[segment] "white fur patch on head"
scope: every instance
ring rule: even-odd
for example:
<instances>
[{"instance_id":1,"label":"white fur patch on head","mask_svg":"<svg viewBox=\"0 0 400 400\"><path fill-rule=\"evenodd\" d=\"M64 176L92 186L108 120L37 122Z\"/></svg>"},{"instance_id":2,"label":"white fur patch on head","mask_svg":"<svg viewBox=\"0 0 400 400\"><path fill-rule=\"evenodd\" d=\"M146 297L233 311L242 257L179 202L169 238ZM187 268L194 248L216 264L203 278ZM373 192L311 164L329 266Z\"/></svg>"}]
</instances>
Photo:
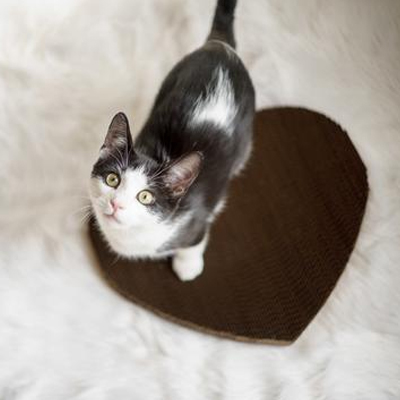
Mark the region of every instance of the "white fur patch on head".
<instances>
[{"instance_id":1,"label":"white fur patch on head","mask_svg":"<svg viewBox=\"0 0 400 400\"><path fill-rule=\"evenodd\" d=\"M189 124L194 126L202 124L206 122L210 122L223 129L229 134L231 134L233 130L233 121L237 112L237 107L235 103L234 91L227 72L221 67L219 67L214 71L212 83L207 87L207 98L205 99L199 98L196 102Z\"/></svg>"}]
</instances>

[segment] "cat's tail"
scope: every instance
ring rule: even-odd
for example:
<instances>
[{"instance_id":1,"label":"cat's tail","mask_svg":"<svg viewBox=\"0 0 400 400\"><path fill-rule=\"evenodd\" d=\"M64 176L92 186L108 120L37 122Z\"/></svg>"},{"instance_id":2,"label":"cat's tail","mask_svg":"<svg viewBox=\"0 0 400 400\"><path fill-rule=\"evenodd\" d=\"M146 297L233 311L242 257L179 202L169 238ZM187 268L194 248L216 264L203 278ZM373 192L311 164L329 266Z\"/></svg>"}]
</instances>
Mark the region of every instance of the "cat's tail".
<instances>
[{"instance_id":1,"label":"cat's tail","mask_svg":"<svg viewBox=\"0 0 400 400\"><path fill-rule=\"evenodd\" d=\"M236 45L234 35L233 25L234 19L234 13L237 1L238 0L218 0L211 31L208 40L219 40L225 42L234 48Z\"/></svg>"}]
</instances>

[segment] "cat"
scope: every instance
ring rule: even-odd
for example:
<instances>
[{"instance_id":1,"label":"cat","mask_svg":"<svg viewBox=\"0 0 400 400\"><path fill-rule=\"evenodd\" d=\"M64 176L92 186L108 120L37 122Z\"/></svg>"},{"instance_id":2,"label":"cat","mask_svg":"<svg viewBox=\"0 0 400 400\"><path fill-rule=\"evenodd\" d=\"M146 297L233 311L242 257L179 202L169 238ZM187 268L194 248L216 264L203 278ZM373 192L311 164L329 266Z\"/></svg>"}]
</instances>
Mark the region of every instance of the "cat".
<instances>
[{"instance_id":1,"label":"cat","mask_svg":"<svg viewBox=\"0 0 400 400\"><path fill-rule=\"evenodd\" d=\"M172 269L182 281L192 280L202 273L204 265L203 255L207 244L211 224L223 207L229 183L244 167L251 153L253 125L255 109L255 92L250 76L236 52L233 25L236 0L218 0L211 30L206 42L202 47L183 58L167 76L162 84L148 118L135 140L131 136L128 120L124 113L119 113L112 119L97 161L93 168L90 181L90 195L92 206L99 228L113 251L123 257L136 258L155 258L172 257Z\"/></svg>"}]
</instances>

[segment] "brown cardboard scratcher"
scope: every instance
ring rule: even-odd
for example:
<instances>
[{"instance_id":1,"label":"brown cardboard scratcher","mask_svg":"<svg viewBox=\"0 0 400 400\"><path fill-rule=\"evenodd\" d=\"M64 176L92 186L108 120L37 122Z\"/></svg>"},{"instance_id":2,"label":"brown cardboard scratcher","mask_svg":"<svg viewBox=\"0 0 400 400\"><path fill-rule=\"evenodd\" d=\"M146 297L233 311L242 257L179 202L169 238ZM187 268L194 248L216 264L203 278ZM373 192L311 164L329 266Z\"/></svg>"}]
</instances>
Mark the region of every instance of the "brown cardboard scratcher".
<instances>
[{"instance_id":1,"label":"brown cardboard scratcher","mask_svg":"<svg viewBox=\"0 0 400 400\"><path fill-rule=\"evenodd\" d=\"M328 298L344 269L354 247L364 213L368 192L366 169L346 133L336 124L321 114L298 108L277 108L258 112L255 125L253 154L243 174L232 182L226 208L213 225L205 259L205 269L201 276L190 282L181 282L170 269L170 261L133 261L118 259L108 250L95 224L91 223L90 233L101 271L107 282L124 297L173 322L208 333L238 340L283 344L293 342L309 324Z\"/></svg>"}]
</instances>

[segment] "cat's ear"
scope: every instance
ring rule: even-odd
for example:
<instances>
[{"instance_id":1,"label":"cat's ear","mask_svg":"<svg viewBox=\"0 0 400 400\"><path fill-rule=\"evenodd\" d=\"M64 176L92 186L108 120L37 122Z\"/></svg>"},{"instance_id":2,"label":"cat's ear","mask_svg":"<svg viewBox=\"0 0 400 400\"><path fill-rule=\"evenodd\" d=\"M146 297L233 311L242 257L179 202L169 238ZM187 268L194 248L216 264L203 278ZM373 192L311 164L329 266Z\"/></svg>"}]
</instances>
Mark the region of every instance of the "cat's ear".
<instances>
[{"instance_id":1,"label":"cat's ear","mask_svg":"<svg viewBox=\"0 0 400 400\"><path fill-rule=\"evenodd\" d=\"M125 114L120 112L114 116L109 127L102 149L111 150L115 148L129 148L132 144L132 139L128 120Z\"/></svg>"},{"instance_id":2,"label":"cat's ear","mask_svg":"<svg viewBox=\"0 0 400 400\"><path fill-rule=\"evenodd\" d=\"M200 171L201 166L203 159L201 152L191 152L174 162L166 171L163 175L163 180L165 185L171 193L173 197L179 197L183 196L197 177Z\"/></svg>"}]
</instances>

